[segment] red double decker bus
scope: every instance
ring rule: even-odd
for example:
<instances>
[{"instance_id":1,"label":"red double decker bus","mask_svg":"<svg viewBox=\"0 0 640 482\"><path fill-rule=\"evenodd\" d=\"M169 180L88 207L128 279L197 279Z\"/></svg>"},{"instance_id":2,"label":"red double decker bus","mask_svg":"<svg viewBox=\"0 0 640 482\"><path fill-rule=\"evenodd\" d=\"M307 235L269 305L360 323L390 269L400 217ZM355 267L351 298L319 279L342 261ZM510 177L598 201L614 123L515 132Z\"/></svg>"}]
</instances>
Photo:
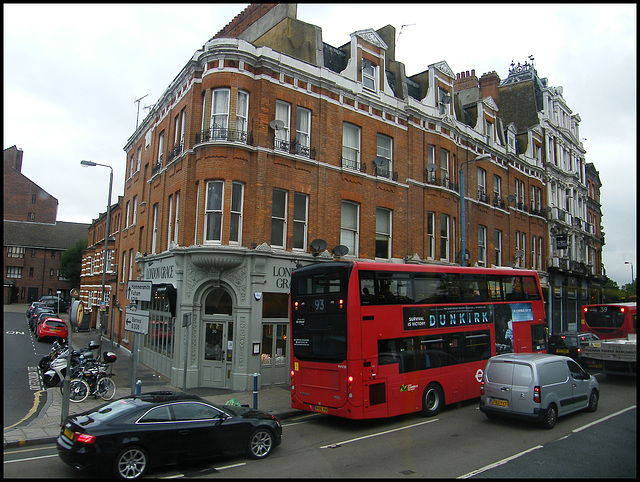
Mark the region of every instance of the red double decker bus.
<instances>
[{"instance_id":1,"label":"red double decker bus","mask_svg":"<svg viewBox=\"0 0 640 482\"><path fill-rule=\"evenodd\" d=\"M583 305L581 313L581 331L594 333L602 340L609 339L626 338L629 333L636 333L636 318L637 302L622 303L599 304Z\"/></svg>"},{"instance_id":2,"label":"red double decker bus","mask_svg":"<svg viewBox=\"0 0 640 482\"><path fill-rule=\"evenodd\" d=\"M452 267L436 265L359 262L326 262L293 270L291 284L291 403L293 408L356 419L388 417L419 411L428 416L437 414L444 405L480 396L480 385L486 360L497 353L511 352L545 352L547 339L544 306L537 273L529 270Z\"/></svg>"}]
</instances>

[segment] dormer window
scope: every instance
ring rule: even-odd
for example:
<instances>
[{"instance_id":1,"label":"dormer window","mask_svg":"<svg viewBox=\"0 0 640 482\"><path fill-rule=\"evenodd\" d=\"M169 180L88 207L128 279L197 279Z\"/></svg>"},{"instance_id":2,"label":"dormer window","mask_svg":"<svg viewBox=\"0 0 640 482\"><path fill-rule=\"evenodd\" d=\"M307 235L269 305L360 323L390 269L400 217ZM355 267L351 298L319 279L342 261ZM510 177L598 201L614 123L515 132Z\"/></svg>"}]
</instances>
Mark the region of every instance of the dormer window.
<instances>
[{"instance_id":1,"label":"dormer window","mask_svg":"<svg viewBox=\"0 0 640 482\"><path fill-rule=\"evenodd\" d=\"M362 65L362 79L363 87L372 91L376 91L376 74L377 66L370 61L363 58Z\"/></svg>"},{"instance_id":2,"label":"dormer window","mask_svg":"<svg viewBox=\"0 0 640 482\"><path fill-rule=\"evenodd\" d=\"M451 98L446 90L445 90L440 87L438 89L438 100L439 114L442 115L448 113L447 105L451 103Z\"/></svg>"}]
</instances>

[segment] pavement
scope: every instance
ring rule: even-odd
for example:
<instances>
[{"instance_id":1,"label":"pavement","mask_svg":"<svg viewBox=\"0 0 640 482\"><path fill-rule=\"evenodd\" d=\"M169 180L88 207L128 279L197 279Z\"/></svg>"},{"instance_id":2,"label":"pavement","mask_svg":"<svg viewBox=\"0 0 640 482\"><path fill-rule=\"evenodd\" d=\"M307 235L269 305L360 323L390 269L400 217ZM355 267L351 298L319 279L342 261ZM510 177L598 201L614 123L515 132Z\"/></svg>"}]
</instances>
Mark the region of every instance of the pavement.
<instances>
[{"instance_id":1,"label":"pavement","mask_svg":"<svg viewBox=\"0 0 640 482\"><path fill-rule=\"evenodd\" d=\"M55 441L60 432L63 403L62 395L59 387L53 387L34 392L34 406L23 420L12 426L4 428L4 448L19 446L51 443ZM212 402L223 405L234 398L241 404L272 414L281 419L286 419L300 412L291 408L290 399L290 385L259 386L256 399L253 391L237 391L215 388L188 388L185 392L197 395ZM113 351L117 356L117 360L112 366L113 379L116 385L115 399L132 395L132 389L128 378L131 365L131 353L127 348L114 344L113 349L109 338L103 338L102 351ZM171 386L168 379L139 361L136 366L136 380L142 380L141 393L161 390L180 391L183 389ZM72 344L75 349L87 347L90 340L99 341L99 333L94 329L87 331L73 332L72 337ZM105 403L102 399L89 396L85 401L77 403L70 402L68 412L72 415L86 411ZM21 313L26 318L27 303L4 305L4 313L10 312ZM50 343L44 342L42 353L50 349ZM68 319L68 313L60 313L62 319ZM25 384L30 383L25 369Z\"/></svg>"}]
</instances>

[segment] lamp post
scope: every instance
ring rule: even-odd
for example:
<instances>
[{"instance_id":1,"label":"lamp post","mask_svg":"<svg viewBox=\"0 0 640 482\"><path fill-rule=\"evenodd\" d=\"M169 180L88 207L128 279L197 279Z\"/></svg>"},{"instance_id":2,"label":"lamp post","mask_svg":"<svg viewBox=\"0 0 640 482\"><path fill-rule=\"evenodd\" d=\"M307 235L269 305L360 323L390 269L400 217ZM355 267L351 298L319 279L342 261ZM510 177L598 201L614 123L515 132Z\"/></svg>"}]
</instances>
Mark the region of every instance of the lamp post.
<instances>
[{"instance_id":1,"label":"lamp post","mask_svg":"<svg viewBox=\"0 0 640 482\"><path fill-rule=\"evenodd\" d=\"M475 158L465 161L461 163L459 172L460 184L460 212L461 234L461 266L466 266L466 260L465 217L465 202L466 202L464 186L464 165L471 162L478 161L478 162L487 160L492 157L488 154L483 154Z\"/></svg>"},{"instance_id":2,"label":"lamp post","mask_svg":"<svg viewBox=\"0 0 640 482\"><path fill-rule=\"evenodd\" d=\"M90 161L82 160L80 165L87 167L100 166L110 168L110 176L108 196L107 212L103 258L102 289L101 301L104 301L106 292L105 288L106 282L106 261L108 244L110 221L110 213L113 177L113 170L111 166ZM103 310L97 320L97 328L99 335L102 325L102 318L105 316ZM100 345L101 345L102 338L100 335Z\"/></svg>"},{"instance_id":3,"label":"lamp post","mask_svg":"<svg viewBox=\"0 0 640 482\"><path fill-rule=\"evenodd\" d=\"M625 261L624 264L629 264L631 267L631 278L632 290L633 288L634 276L633 267L633 263L628 261Z\"/></svg>"}]
</instances>

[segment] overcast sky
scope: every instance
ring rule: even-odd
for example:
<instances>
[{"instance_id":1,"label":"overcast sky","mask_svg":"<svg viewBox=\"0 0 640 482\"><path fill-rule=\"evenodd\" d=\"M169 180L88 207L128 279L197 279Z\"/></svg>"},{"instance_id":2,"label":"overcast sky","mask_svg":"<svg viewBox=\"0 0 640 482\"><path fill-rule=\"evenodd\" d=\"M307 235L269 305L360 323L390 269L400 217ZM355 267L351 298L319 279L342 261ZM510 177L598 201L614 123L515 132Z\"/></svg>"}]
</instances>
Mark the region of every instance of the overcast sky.
<instances>
[{"instance_id":1,"label":"overcast sky","mask_svg":"<svg viewBox=\"0 0 640 482\"><path fill-rule=\"evenodd\" d=\"M125 144L136 128L137 99L147 95L140 103L140 121L148 112L144 107L154 104L195 52L249 4L145 4L64 5L4 4L4 149L14 145L24 151L22 173L59 200L58 221L89 222L107 209L108 168L79 166L83 158L114 167L113 203L124 190ZM430 64L445 60L455 73L474 70L478 76L494 70L505 80L511 61L523 63L532 55L539 77L547 78L551 86L562 86L568 106L581 117L580 132L588 161L595 164L602 182L601 199L606 243L603 256L607 275L621 286L631 281L630 261L636 269L636 4L549 5L459 4L374 4L298 4L298 19L322 28L323 41L337 47L349 42L352 31L394 25L397 37L396 59L405 64L407 76L426 70Z\"/></svg>"}]
</instances>

